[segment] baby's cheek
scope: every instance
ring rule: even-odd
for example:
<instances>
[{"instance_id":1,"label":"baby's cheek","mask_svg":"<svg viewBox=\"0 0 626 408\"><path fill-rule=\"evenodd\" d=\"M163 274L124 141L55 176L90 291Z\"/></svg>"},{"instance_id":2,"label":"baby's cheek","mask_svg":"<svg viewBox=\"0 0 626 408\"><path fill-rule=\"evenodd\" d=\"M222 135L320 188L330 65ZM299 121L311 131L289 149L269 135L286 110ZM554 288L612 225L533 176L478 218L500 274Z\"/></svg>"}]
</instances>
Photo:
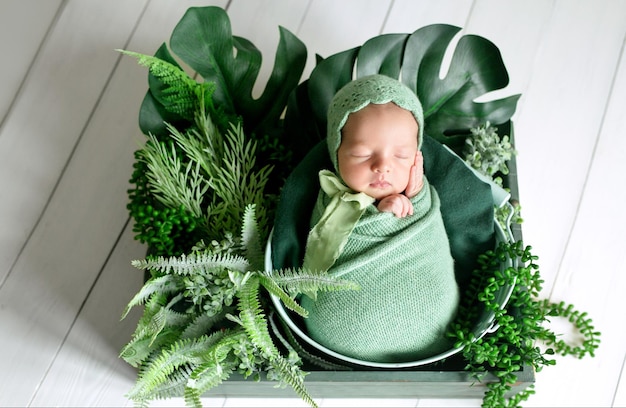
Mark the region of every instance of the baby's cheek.
<instances>
[{"instance_id":1,"label":"baby's cheek","mask_svg":"<svg viewBox=\"0 0 626 408\"><path fill-rule=\"evenodd\" d=\"M406 189L409 183L410 179L410 169L403 169L399 181L399 186L403 189L399 192L404 192Z\"/></svg>"}]
</instances>

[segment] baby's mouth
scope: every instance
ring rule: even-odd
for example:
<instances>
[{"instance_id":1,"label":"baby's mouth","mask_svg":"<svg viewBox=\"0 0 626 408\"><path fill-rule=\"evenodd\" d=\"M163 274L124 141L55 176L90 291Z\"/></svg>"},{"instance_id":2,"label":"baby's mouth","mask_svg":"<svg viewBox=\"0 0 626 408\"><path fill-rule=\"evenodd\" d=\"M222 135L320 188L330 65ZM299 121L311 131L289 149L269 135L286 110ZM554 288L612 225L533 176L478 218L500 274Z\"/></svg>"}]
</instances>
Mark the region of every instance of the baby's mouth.
<instances>
[{"instance_id":1,"label":"baby's mouth","mask_svg":"<svg viewBox=\"0 0 626 408\"><path fill-rule=\"evenodd\" d=\"M391 183L383 179L381 180L377 180L371 183L370 186L374 188L387 188L391 186Z\"/></svg>"}]
</instances>

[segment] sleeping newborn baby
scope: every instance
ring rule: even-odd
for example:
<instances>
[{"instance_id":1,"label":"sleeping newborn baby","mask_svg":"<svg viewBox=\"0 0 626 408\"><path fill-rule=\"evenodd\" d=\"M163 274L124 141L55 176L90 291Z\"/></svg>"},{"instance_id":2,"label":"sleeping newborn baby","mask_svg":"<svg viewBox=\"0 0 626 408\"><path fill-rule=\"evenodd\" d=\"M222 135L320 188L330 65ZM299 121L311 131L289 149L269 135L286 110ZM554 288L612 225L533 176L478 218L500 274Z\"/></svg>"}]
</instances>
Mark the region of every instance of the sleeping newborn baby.
<instances>
[{"instance_id":1,"label":"sleeping newborn baby","mask_svg":"<svg viewBox=\"0 0 626 408\"><path fill-rule=\"evenodd\" d=\"M444 335L448 325L455 316L460 295L454 273L454 264L440 211L439 196L423 174L423 162L420 149L423 136L423 111L417 95L398 81L384 75L374 75L351 81L335 95L329 108L327 144L334 171L322 170L319 175L321 188L311 219L312 228L307 239L304 267L314 270L324 270L334 276L357 282L362 288L356 291L322 292L315 299L305 296L300 300L310 316L304 320L309 334L315 341L336 352L357 359L375 362L407 362L432 356L451 348Z\"/></svg>"}]
</instances>

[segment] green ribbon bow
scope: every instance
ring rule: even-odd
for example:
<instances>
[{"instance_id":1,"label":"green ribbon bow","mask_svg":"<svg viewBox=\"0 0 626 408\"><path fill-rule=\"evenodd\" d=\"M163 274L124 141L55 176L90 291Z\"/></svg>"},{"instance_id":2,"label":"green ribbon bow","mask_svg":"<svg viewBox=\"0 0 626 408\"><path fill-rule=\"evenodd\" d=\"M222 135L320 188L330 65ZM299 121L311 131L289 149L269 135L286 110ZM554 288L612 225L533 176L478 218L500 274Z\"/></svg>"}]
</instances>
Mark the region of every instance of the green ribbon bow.
<instances>
[{"instance_id":1,"label":"green ribbon bow","mask_svg":"<svg viewBox=\"0 0 626 408\"><path fill-rule=\"evenodd\" d=\"M320 170L319 177L321 188L331 199L320 220L311 230L308 236L303 266L308 269L316 271L327 271L335 262L341 253L351 233L368 205L374 203L375 199L364 193L356 193L347 187L335 174L328 170Z\"/></svg>"}]
</instances>

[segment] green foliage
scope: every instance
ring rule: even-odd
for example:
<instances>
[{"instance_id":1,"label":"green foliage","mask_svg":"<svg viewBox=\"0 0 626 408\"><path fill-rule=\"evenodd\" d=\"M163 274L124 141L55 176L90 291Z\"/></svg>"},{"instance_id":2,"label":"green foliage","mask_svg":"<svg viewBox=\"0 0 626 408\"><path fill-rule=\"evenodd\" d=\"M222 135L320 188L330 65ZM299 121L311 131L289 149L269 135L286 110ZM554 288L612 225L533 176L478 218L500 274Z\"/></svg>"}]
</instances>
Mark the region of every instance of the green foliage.
<instances>
[{"instance_id":1,"label":"green foliage","mask_svg":"<svg viewBox=\"0 0 626 408\"><path fill-rule=\"evenodd\" d=\"M260 167L276 164L277 170L268 191L276 195L284 180L294 166L293 157L285 148L282 116L290 93L298 84L305 66L307 53L306 48L300 40L284 28L279 27L279 40L272 72L260 97L255 99L252 94L257 82L262 60L259 50L247 39L233 35L229 18L224 10L218 7L190 7L181 19L171 34L169 45L173 53L201 76L203 83L217 84L210 103L212 109L211 113L221 131L225 131L228 124L236 122L235 118L241 118L244 126L244 132L259 143L260 148L258 154ZM185 129L193 125L193 118L179 114L171 109L167 97L171 92L165 80L170 76L151 75L148 91L140 109L139 121L142 131L146 134L152 133L160 137L167 132L162 123L174 123L178 128ZM178 66L165 42L156 53L157 58Z\"/></svg>"},{"instance_id":2,"label":"green foliage","mask_svg":"<svg viewBox=\"0 0 626 408\"><path fill-rule=\"evenodd\" d=\"M135 154L134 170L131 177L130 182L133 186L128 192L129 202L127 206L130 214L134 221L133 231L137 240L150 246L152 253L159 255L177 255L185 251L202 238L199 234L199 226L203 221L199 218L194 217L186 208L182 206L175 208L167 207L153 195L148 179L148 173L147 164L142 157L142 150L138 150Z\"/></svg>"},{"instance_id":3,"label":"green foliage","mask_svg":"<svg viewBox=\"0 0 626 408\"><path fill-rule=\"evenodd\" d=\"M193 244L206 236L212 240L227 231L237 230L237 223L243 216L243 210L248 202L257 205L261 226L264 230L275 199L264 192L272 168L268 165L258 167L256 157L256 142L245 137L243 127L238 123L229 125L224 136L215 124L211 114L220 116L213 108L207 113L205 100L210 99L213 87L202 85L202 92L176 93L188 97L195 97L194 125L183 132L170 124L165 124L170 138L157 137L153 134L148 134L148 142L135 155L137 160L131 181L136 185L129 192L130 201L128 208L134 220L138 240L149 244L155 255L177 255L189 251ZM169 76L163 73L160 77L187 78L180 68L167 63L158 64L156 58L133 54L141 60L146 57L154 67L160 67L160 72L167 71ZM192 88L188 81L181 81L183 87ZM179 82L170 81L171 89ZM171 103L165 107L176 105Z\"/></svg>"},{"instance_id":4,"label":"green foliage","mask_svg":"<svg viewBox=\"0 0 626 408\"><path fill-rule=\"evenodd\" d=\"M258 169L256 165L256 143L250 139L246 141L242 126L237 125L232 127L226 134L224 148L224 154L221 160L215 158L211 163L212 169L209 183L212 189L216 192L217 200L208 206L208 217L214 218L209 225L212 233L218 234L225 229L232 230L232 223L235 219L238 223L244 216L244 210L246 203L254 203L257 207L257 214L259 218L259 227L265 231L268 225L268 215L266 211L266 199L273 206L273 199L266 195L265 190L272 169L269 165Z\"/></svg>"},{"instance_id":5,"label":"green foliage","mask_svg":"<svg viewBox=\"0 0 626 408\"><path fill-rule=\"evenodd\" d=\"M501 207L495 208L495 213L494 213L496 220L500 225L504 227L512 224L520 224L523 222L523 218L521 216L521 206L517 200L511 200L510 206L506 205Z\"/></svg>"},{"instance_id":6,"label":"green foliage","mask_svg":"<svg viewBox=\"0 0 626 408\"><path fill-rule=\"evenodd\" d=\"M497 132L497 128L491 126L490 122L484 123L486 124L470 129L472 136L466 138L463 153L463 157L466 163L473 168L493 181L496 185L503 186L503 181L500 176L505 176L509 174L509 169L507 164L517 153L512 144L508 135L500 137ZM521 207L518 201L514 200L510 206L495 206L494 212L497 221L505 229L512 224L519 224L523 222L521 215Z\"/></svg>"},{"instance_id":7,"label":"green foliage","mask_svg":"<svg viewBox=\"0 0 626 408\"><path fill-rule=\"evenodd\" d=\"M282 287L288 286L294 294L305 290L352 289L354 284L331 279L322 280L320 274L311 274L305 271L291 271L288 285L284 273L273 273L252 269L256 264L246 257L256 252L261 243L253 205L248 205L244 211L245 222L241 222L241 238L234 240L231 235L221 244L216 242L209 246L200 243L192 253L175 257L153 257L132 262L136 268L149 270L153 276L130 302L124 316L128 313L128 309L146 303L144 313L131 340L121 352L121 356L131 364L141 368L138 380L128 397L139 403L144 403L152 399L184 395L187 404L198 406L200 396L235 372L260 379L260 373L266 372L268 378L290 386L306 400L315 405L303 386L304 373L300 369L300 357L291 353L288 358L282 356L271 335L261 298L261 288L265 288L282 299L289 299L295 311L305 312Z\"/></svg>"},{"instance_id":8,"label":"green foliage","mask_svg":"<svg viewBox=\"0 0 626 408\"><path fill-rule=\"evenodd\" d=\"M384 34L370 39L361 46L335 54L319 62L308 80L300 85L289 101L285 122L287 134L298 132L299 138L290 145L300 158L317 142L325 137L326 115L329 103L337 90L355 77L379 73L401 79L409 88L415 91L422 103L425 115L425 133L450 146L459 154L471 128L489 121L498 124L507 123L514 113L519 95L481 103L474 101L487 92L503 88L508 84L509 78L498 48L492 43L484 38L472 35L464 35L458 41L445 77L439 78L444 56L454 36L459 32L460 28L448 25L439 24L424 27L411 34Z\"/></svg>"},{"instance_id":9,"label":"green foliage","mask_svg":"<svg viewBox=\"0 0 626 408\"><path fill-rule=\"evenodd\" d=\"M449 335L455 342L455 347L462 347L464 356L468 363L467 369L473 372L479 380L488 372L496 376L497 381L488 383L483 402L484 407L516 406L534 392L530 387L507 400L506 396L517 379L517 372L524 368L540 371L543 367L557 363L550 357L556 352L581 358L588 354L592 356L599 345L599 334L585 314L575 311L571 305L560 304L554 305L547 301L536 300L542 287L536 256L532 255L530 247L524 247L519 241L514 243L500 243L494 251L489 251L480 258L480 269L475 271L470 286L462 299L457 320L450 328ZM584 335L580 345L570 346L560 339L545 325L552 316L565 316ZM483 309L494 313L494 324L499 327L494 333L477 339L472 330ZM505 308L498 295L505 286L514 288ZM502 268L503 260L515 260L512 267ZM535 341L544 342L544 350Z\"/></svg>"},{"instance_id":10,"label":"green foliage","mask_svg":"<svg viewBox=\"0 0 626 408\"><path fill-rule=\"evenodd\" d=\"M509 175L509 170L506 163L517 153L511 143L508 134L500 137L497 132L497 128L493 127L488 120L484 125L476 127L470 129L472 136L465 139L465 146L463 150L464 158L471 166L494 180L498 185L502 186L502 179L496 174Z\"/></svg>"},{"instance_id":11,"label":"green foliage","mask_svg":"<svg viewBox=\"0 0 626 408\"><path fill-rule=\"evenodd\" d=\"M209 187L207 181L200 171L200 166L189 161L184 167L173 143L167 146L165 142L160 142L151 134L148 142L140 152L139 159L145 161L147 168L147 180L153 194L163 205L169 208L183 208L190 212L195 218L200 218L203 212L202 207L202 201Z\"/></svg>"},{"instance_id":12,"label":"green foliage","mask_svg":"<svg viewBox=\"0 0 626 408\"><path fill-rule=\"evenodd\" d=\"M123 318L132 307L144 305L144 313L131 340L121 351L121 357L140 370L137 382L128 397L143 405L152 399L183 395L187 404L198 406L202 394L237 372L260 379L260 373L266 372L268 378L289 385L307 401L314 403L303 386L304 373L300 369L300 359L296 353L284 358L270 336L260 289L265 288L286 301L298 312L305 312L271 275L264 272L263 246L269 234L268 207L274 200L265 190L272 168L268 165L257 167L256 141L246 138L241 122L230 124L223 135L212 117L220 114L204 101L211 97L212 86L196 85L176 66L151 57L128 53L150 67L151 73L169 87L160 96L165 108L181 116L193 116L193 126L181 130L170 124L165 125L170 138L149 134L145 146L136 152L137 163L133 175L135 188L129 191L129 209L135 220L139 239L151 245L151 257L132 262L137 269L149 271L151 277L129 303ZM299 285L307 290L326 289L330 284L315 284L321 277L302 271L293 271L303 279L289 288L297 292ZM187 229L174 235L175 225ZM189 241L190 237L198 238L193 246Z\"/></svg>"},{"instance_id":13,"label":"green foliage","mask_svg":"<svg viewBox=\"0 0 626 408\"><path fill-rule=\"evenodd\" d=\"M197 127L192 127L184 134L169 124L160 124L169 132L166 136L148 133L149 140L142 149L135 152L134 170L130 182L135 186L128 191L130 201L127 208L135 222L134 229L138 240L149 245L153 253L159 255L176 255L186 252L202 235L202 226L206 227L202 211L204 196L208 189L206 169L200 166L205 163L198 158L208 154L215 154L208 148L222 145L220 133L213 124L213 117L222 123L226 118L212 107L211 96L215 88L210 84L198 84L176 65L160 59L122 50L150 68L151 76L160 80L163 88L160 97L165 111L177 117L183 115L188 119L193 119ZM193 149L206 150L204 154L186 157L185 150Z\"/></svg>"},{"instance_id":14,"label":"green foliage","mask_svg":"<svg viewBox=\"0 0 626 408\"><path fill-rule=\"evenodd\" d=\"M173 31L170 40L170 45L175 54L201 75L205 81L217 84L217 89L214 98L215 104L222 107L229 113L234 113L243 117L247 133L261 136L277 125L289 94L299 81L306 62L306 48L303 43L287 30L280 27L280 38L274 63L274 67L269 80L261 96L253 100L252 93L261 65L261 53L249 40L232 35L229 18L223 9L216 7L190 7Z\"/></svg>"},{"instance_id":15,"label":"green foliage","mask_svg":"<svg viewBox=\"0 0 626 408\"><path fill-rule=\"evenodd\" d=\"M124 50L117 50L123 53L136 58L139 64L148 67L152 76L160 82L160 87L159 92L152 93L160 104L168 111L189 120L193 120L196 112L209 108L212 104L211 96L215 90L215 85L212 83L199 83L187 75L180 67L160 58ZM199 103L207 105L199 107Z\"/></svg>"}]
</instances>

